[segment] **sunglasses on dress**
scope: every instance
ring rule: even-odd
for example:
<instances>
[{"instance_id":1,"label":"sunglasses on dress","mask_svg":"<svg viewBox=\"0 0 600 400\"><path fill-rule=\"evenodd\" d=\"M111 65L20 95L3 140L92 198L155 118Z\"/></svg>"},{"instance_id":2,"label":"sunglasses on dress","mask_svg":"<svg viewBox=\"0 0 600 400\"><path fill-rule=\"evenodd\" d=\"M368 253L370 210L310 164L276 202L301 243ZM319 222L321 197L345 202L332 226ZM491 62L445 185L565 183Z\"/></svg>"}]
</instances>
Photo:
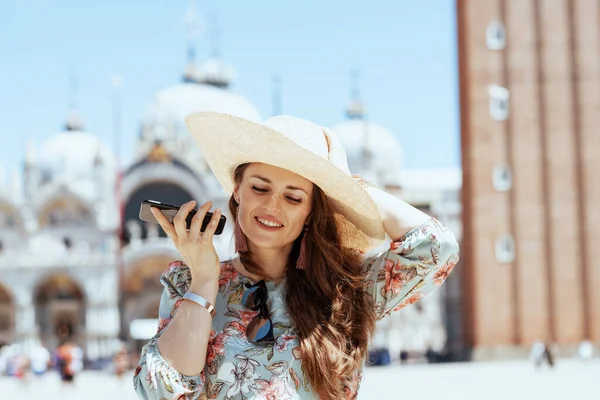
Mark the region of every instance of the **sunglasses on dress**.
<instances>
[{"instance_id":1,"label":"sunglasses on dress","mask_svg":"<svg viewBox=\"0 0 600 400\"><path fill-rule=\"evenodd\" d=\"M246 335L248 340L259 345L268 345L274 343L273 325L267 305L268 293L265 281L262 280L252 285L246 282L247 289L243 295L242 299L242 303L245 307L260 312L251 320L246 329Z\"/></svg>"}]
</instances>

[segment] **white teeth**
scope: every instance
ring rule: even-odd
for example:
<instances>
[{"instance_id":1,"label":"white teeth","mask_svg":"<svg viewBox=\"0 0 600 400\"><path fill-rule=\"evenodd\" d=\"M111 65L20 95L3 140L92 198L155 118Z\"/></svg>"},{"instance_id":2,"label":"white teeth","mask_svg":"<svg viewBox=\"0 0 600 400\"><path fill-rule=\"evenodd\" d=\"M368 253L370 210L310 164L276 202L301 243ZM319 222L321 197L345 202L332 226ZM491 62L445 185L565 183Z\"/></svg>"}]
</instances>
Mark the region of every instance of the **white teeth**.
<instances>
[{"instance_id":1,"label":"white teeth","mask_svg":"<svg viewBox=\"0 0 600 400\"><path fill-rule=\"evenodd\" d=\"M272 227L281 227L284 226L270 221L268 221L260 218L256 218L259 222L267 226Z\"/></svg>"}]
</instances>

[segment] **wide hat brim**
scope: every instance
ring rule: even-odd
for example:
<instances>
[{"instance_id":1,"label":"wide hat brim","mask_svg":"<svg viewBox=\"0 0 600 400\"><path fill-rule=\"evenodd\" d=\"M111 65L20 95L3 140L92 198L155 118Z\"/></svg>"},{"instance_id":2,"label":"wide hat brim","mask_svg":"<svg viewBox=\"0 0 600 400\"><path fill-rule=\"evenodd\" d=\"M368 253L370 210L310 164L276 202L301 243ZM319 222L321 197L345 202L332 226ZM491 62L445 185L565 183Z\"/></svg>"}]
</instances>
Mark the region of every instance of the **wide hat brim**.
<instances>
[{"instance_id":1,"label":"wide hat brim","mask_svg":"<svg viewBox=\"0 0 600 400\"><path fill-rule=\"evenodd\" d=\"M366 252L380 245L385 237L381 216L377 206L364 188L346 172L328 160L306 149L271 127L227 114L208 112L199 112L187 116L185 122L191 134L216 178L229 195L234 191L234 172L239 165L254 162L260 162L288 170L301 176L317 185L334 202L336 221L342 241L342 246Z\"/></svg>"}]
</instances>

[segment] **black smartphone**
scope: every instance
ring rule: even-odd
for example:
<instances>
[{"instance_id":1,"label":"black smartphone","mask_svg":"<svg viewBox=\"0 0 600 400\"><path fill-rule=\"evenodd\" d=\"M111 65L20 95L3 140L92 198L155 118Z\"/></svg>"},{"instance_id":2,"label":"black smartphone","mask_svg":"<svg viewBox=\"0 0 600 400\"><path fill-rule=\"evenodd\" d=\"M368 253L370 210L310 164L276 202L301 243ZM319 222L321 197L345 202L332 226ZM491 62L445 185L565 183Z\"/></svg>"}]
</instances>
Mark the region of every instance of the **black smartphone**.
<instances>
[{"instance_id":1,"label":"black smartphone","mask_svg":"<svg viewBox=\"0 0 600 400\"><path fill-rule=\"evenodd\" d=\"M155 207L160 210L171 223L181 206L172 205L152 200L143 200L140 207L139 218L144 221L154 223L158 223L158 222L153 215L150 209L151 207ZM221 215L218 225L214 234L219 235L222 233L226 222L226 216ZM214 214L211 212L207 212L202 222L201 232L204 232ZM189 213L186 219L186 226L189 231L192 222L192 218L196 215L197 210L193 208Z\"/></svg>"}]
</instances>

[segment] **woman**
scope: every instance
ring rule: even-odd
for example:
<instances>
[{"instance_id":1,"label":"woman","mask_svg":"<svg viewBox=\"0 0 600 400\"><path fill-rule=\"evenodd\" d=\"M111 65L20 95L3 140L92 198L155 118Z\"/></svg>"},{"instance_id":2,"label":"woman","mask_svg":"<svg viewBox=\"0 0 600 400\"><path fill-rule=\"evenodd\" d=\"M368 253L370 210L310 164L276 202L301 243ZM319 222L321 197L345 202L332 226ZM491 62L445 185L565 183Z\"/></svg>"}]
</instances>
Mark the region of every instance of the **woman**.
<instances>
[{"instance_id":1,"label":"woman","mask_svg":"<svg viewBox=\"0 0 600 400\"><path fill-rule=\"evenodd\" d=\"M349 173L343 148L333 133L307 121L287 116L273 117L263 125L218 113L196 113L185 119L188 127L217 179L231 196L229 206L235 225L235 243L239 257L221 263L211 242L221 211L217 208L207 229L201 234L199 225L212 203L202 204L188 232L184 220L196 202L185 203L171 224L158 210L152 211L185 260L172 263L160 280L165 287L160 306L160 324L157 335L145 346L133 380L139 396L148 399L326 399L355 398L360 384L368 343L377 320L414 302L441 285L458 260L458 246L451 232L441 224L395 197L368 185ZM366 252L381 244L386 234L392 239L389 250L377 256L365 257Z\"/></svg>"}]
</instances>

